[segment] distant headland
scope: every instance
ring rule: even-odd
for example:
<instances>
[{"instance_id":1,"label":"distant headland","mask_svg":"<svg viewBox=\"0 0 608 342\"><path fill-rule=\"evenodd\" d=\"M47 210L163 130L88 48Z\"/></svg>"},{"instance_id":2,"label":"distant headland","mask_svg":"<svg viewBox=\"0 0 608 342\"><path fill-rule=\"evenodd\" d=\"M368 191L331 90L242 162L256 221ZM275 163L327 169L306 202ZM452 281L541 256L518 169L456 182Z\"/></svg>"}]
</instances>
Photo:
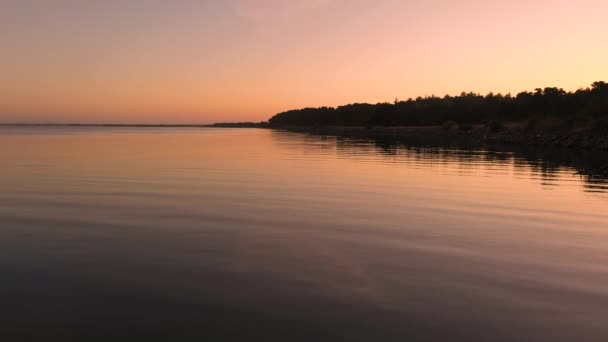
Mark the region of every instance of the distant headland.
<instances>
[{"instance_id":1,"label":"distant headland","mask_svg":"<svg viewBox=\"0 0 608 342\"><path fill-rule=\"evenodd\" d=\"M466 91L457 96L430 96L413 98L403 101L396 100L392 103L380 103L374 104L358 103L335 107L307 108L287 111L274 115L268 122L268 127L363 137L425 135L461 136L481 142L511 143L586 148L608 149L608 83L599 80L587 88L582 88L572 92L560 88L550 87L521 92L516 95L491 93L483 95Z\"/></svg>"},{"instance_id":2,"label":"distant headland","mask_svg":"<svg viewBox=\"0 0 608 342\"><path fill-rule=\"evenodd\" d=\"M608 83L600 81L593 83L590 87L568 92L561 88L550 87L546 88L538 88L531 92L525 91L516 95L495 93L484 95L466 91L457 96L446 95L443 97L431 96L412 98L405 101L396 100L392 103L364 104L352 104L336 107L307 108L288 111L274 115L268 122L272 125L288 125L307 126L322 125L347 126L440 126L451 120L462 126L495 122L529 122L532 128L538 128L541 123L553 119L568 123L570 128L575 121L579 126L583 123L592 123L597 120L608 118Z\"/></svg>"}]
</instances>

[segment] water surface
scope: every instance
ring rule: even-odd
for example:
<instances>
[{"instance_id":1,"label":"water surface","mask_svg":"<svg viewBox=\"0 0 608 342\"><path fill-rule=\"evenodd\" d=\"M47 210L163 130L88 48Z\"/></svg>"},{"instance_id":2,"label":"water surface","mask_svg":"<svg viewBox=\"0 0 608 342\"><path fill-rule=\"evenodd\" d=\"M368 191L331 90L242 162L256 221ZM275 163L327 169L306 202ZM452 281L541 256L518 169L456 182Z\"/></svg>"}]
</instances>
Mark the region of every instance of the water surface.
<instances>
[{"instance_id":1,"label":"water surface","mask_svg":"<svg viewBox=\"0 0 608 342\"><path fill-rule=\"evenodd\" d=\"M36 337L100 340L116 337L185 339L195 337L222 340L379 340L607 341L608 335L608 184L602 179L577 175L576 163L548 154L397 145L258 129L9 128L0 128L0 319L0 336L14 340Z\"/></svg>"}]
</instances>

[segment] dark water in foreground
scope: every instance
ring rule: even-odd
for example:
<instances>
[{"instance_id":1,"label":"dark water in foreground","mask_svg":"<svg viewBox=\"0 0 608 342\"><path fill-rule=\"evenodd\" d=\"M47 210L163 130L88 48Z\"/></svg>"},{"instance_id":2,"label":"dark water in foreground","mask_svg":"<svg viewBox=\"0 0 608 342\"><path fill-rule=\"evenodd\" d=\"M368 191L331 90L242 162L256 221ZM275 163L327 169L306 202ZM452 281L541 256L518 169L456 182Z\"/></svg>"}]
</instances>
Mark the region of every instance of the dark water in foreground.
<instances>
[{"instance_id":1,"label":"dark water in foreground","mask_svg":"<svg viewBox=\"0 0 608 342\"><path fill-rule=\"evenodd\" d=\"M34 337L57 337L76 340L143 337L170 340L206 340L401 341L406 340L495 341L608 341L608 182L579 176L567 162L525 157L516 153L404 147L257 129L174 129L0 128L0 338L16 341Z\"/></svg>"}]
</instances>

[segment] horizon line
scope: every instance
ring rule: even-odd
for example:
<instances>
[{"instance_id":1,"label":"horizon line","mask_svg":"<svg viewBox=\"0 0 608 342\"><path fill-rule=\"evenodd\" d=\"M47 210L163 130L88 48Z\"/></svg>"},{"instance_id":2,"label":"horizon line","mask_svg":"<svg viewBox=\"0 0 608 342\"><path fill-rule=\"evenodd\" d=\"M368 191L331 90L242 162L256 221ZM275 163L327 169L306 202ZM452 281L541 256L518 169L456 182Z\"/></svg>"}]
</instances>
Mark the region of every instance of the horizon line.
<instances>
[{"instance_id":1,"label":"horizon line","mask_svg":"<svg viewBox=\"0 0 608 342\"><path fill-rule=\"evenodd\" d=\"M0 123L0 126L8 127L12 126L14 127L35 126L60 127L64 126L81 127L213 127L214 125L229 124L257 123L255 122L219 122L221 123L199 124L142 124L136 123L132 124L112 123Z\"/></svg>"}]
</instances>

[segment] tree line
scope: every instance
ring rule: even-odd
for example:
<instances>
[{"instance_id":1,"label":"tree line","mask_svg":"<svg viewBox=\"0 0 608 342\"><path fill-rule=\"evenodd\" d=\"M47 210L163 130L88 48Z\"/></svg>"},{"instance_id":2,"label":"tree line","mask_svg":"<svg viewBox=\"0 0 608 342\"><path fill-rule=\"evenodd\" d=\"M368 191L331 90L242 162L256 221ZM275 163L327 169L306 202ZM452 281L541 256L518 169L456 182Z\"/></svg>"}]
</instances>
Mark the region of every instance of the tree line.
<instances>
[{"instance_id":1,"label":"tree line","mask_svg":"<svg viewBox=\"0 0 608 342\"><path fill-rule=\"evenodd\" d=\"M514 96L510 94L490 93L486 95L466 91L457 96L430 96L411 98L405 101L396 101L392 103L380 103L374 104L358 103L335 107L307 108L287 111L274 115L269 121L270 126L317 126L321 125L344 126L433 126L442 125L447 122L455 122L461 125L487 124L493 122L528 121L532 119L555 118L562 120L586 119L595 120L608 118L608 83L601 81L592 83L589 88L582 88L575 91L566 91L562 88L550 87L521 92Z\"/></svg>"}]
</instances>

